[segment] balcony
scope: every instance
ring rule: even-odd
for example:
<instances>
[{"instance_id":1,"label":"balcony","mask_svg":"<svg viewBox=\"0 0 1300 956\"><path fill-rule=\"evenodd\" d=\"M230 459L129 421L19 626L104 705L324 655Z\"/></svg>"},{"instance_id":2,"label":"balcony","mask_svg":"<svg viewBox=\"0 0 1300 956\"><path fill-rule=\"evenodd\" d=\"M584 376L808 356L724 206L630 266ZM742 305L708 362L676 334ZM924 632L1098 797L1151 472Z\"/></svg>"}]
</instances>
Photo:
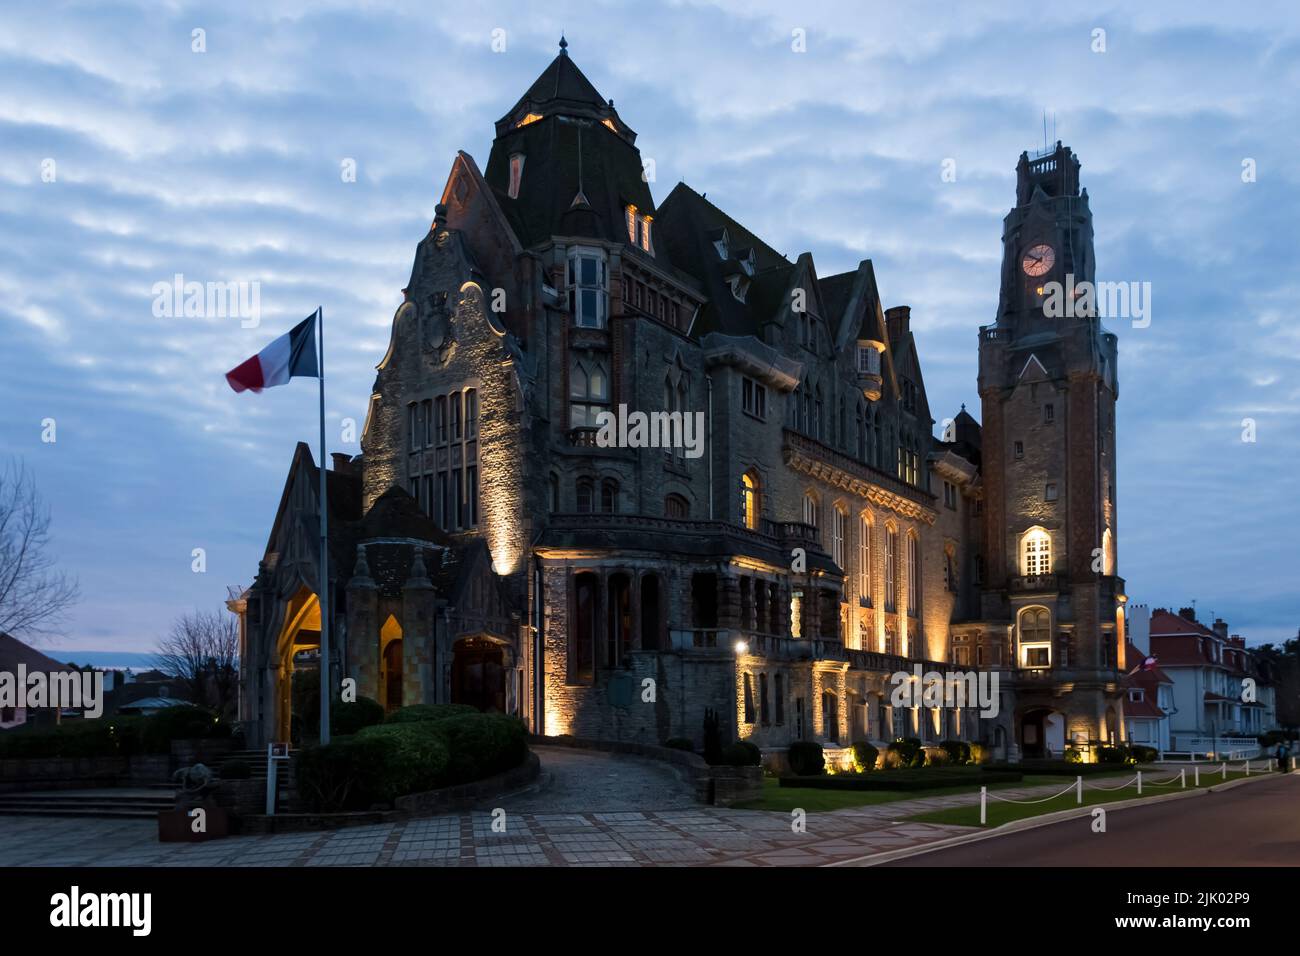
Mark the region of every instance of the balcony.
<instances>
[{"instance_id":1,"label":"balcony","mask_svg":"<svg viewBox=\"0 0 1300 956\"><path fill-rule=\"evenodd\" d=\"M598 447L596 439L599 429L594 426L581 426L572 428L567 431L568 444L573 447L593 448Z\"/></svg>"},{"instance_id":2,"label":"balcony","mask_svg":"<svg viewBox=\"0 0 1300 956\"><path fill-rule=\"evenodd\" d=\"M1010 579L1008 591L1024 594L1052 594L1059 593L1065 585L1065 574L1049 573L1047 574L1015 576Z\"/></svg>"}]
</instances>

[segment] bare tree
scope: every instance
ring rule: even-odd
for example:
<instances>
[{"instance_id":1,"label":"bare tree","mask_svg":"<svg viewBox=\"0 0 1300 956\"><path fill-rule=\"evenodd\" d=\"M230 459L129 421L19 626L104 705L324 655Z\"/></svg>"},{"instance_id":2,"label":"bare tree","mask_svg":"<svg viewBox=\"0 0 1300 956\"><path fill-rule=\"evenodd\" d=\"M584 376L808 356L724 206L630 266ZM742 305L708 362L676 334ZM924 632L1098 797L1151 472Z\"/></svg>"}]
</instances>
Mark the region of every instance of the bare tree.
<instances>
[{"instance_id":1,"label":"bare tree","mask_svg":"<svg viewBox=\"0 0 1300 956\"><path fill-rule=\"evenodd\" d=\"M190 700L200 704L212 704L222 715L228 712L237 692L239 641L237 618L225 611L196 611L177 618L168 635L159 642L155 656L159 669L181 680L185 686Z\"/></svg>"},{"instance_id":2,"label":"bare tree","mask_svg":"<svg viewBox=\"0 0 1300 956\"><path fill-rule=\"evenodd\" d=\"M19 460L10 460L0 472L0 631L22 637L44 637L56 633L65 612L78 598L79 590L76 582L63 571L56 570L56 558L49 548L50 512L43 504L32 476Z\"/></svg>"}]
</instances>

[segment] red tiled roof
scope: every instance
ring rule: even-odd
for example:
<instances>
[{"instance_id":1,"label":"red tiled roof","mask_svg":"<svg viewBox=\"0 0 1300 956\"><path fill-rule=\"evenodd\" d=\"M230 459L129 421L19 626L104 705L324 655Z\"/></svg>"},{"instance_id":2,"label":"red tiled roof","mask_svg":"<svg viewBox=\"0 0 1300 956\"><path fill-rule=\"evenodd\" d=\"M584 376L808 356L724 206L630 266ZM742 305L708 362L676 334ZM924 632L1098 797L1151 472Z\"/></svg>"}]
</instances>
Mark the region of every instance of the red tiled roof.
<instances>
[{"instance_id":1,"label":"red tiled roof","mask_svg":"<svg viewBox=\"0 0 1300 956\"><path fill-rule=\"evenodd\" d=\"M1166 713L1153 702L1145 699L1141 701L1124 700L1124 713L1126 717L1155 718L1163 718Z\"/></svg>"}]
</instances>

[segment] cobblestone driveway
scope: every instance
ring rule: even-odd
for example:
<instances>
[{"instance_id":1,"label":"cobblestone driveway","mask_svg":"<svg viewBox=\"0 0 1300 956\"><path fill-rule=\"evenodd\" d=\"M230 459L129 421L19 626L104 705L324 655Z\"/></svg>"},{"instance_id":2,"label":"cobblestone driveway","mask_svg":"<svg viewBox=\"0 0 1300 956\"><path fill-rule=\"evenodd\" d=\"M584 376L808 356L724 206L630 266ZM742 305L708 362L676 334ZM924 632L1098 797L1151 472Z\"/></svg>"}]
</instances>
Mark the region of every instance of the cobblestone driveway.
<instances>
[{"instance_id":1,"label":"cobblestone driveway","mask_svg":"<svg viewBox=\"0 0 1300 956\"><path fill-rule=\"evenodd\" d=\"M204 844L159 844L152 821L0 817L0 865L325 866L535 866L716 865L749 866L817 865L937 840L969 828L896 822L898 817L975 800L973 795L950 796L809 815L806 833L793 833L789 814L704 807L693 803L688 786L670 765L638 758L560 748L537 748L545 772L540 787L499 800L506 813L506 832L493 832L490 810L323 832L235 837Z\"/></svg>"}]
</instances>

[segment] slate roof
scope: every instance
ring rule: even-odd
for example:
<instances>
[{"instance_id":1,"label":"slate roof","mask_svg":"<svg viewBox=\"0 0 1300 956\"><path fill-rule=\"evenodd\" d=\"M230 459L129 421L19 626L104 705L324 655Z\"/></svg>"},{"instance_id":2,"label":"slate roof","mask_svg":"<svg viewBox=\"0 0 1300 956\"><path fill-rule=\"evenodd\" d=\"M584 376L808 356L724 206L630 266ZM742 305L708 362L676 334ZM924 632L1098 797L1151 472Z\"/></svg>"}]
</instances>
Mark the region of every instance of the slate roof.
<instances>
[{"instance_id":1,"label":"slate roof","mask_svg":"<svg viewBox=\"0 0 1300 956\"><path fill-rule=\"evenodd\" d=\"M76 669L53 659L7 633L0 632L0 670L14 672L20 663L24 665L28 671L53 672L68 672Z\"/></svg>"},{"instance_id":2,"label":"slate roof","mask_svg":"<svg viewBox=\"0 0 1300 956\"><path fill-rule=\"evenodd\" d=\"M655 216L655 204L643 172L634 134L563 50L500 122L484 174L518 239L525 248L541 243L556 235L583 237L619 242L627 242L626 207L633 204L641 214ZM525 156L518 198L509 198L510 156L518 152ZM542 118L519 125L531 113ZM587 202L575 202L581 195Z\"/></svg>"}]
</instances>

